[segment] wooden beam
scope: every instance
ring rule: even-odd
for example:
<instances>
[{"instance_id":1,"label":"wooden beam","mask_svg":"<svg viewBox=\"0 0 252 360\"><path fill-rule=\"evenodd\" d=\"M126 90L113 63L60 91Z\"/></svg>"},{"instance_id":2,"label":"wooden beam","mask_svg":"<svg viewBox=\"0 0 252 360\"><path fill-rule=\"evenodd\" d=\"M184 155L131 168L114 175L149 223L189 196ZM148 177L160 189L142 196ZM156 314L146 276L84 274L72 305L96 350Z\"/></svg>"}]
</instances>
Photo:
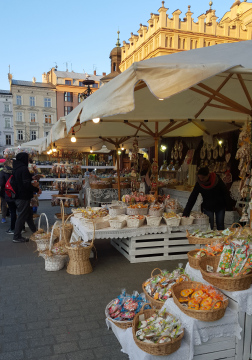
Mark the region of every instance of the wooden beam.
<instances>
[{"instance_id":1,"label":"wooden beam","mask_svg":"<svg viewBox=\"0 0 252 360\"><path fill-rule=\"evenodd\" d=\"M247 112L243 112L237 109L231 108L232 107L223 106L215 104L211 104L211 103L207 106L218 108L225 110L232 111L232 112L236 112L240 113L247 114Z\"/></svg>"},{"instance_id":2,"label":"wooden beam","mask_svg":"<svg viewBox=\"0 0 252 360\"><path fill-rule=\"evenodd\" d=\"M142 81L141 81L136 85L135 86L134 91L137 91L146 87L147 87L146 83Z\"/></svg>"},{"instance_id":3,"label":"wooden beam","mask_svg":"<svg viewBox=\"0 0 252 360\"><path fill-rule=\"evenodd\" d=\"M125 122L126 125L127 123L127 125L132 127L138 130L139 130L137 126L129 122ZM141 128L140 131L141 131L151 136L153 135L151 134L147 131Z\"/></svg>"},{"instance_id":4,"label":"wooden beam","mask_svg":"<svg viewBox=\"0 0 252 360\"><path fill-rule=\"evenodd\" d=\"M242 74L237 74L237 76L242 87L249 103L252 108L252 100L248 90L241 75Z\"/></svg>"},{"instance_id":5,"label":"wooden beam","mask_svg":"<svg viewBox=\"0 0 252 360\"><path fill-rule=\"evenodd\" d=\"M173 126L173 125L177 122L173 121L171 122L164 127L159 133L160 138L162 135L163 137L163 133L164 135L168 129Z\"/></svg>"},{"instance_id":6,"label":"wooden beam","mask_svg":"<svg viewBox=\"0 0 252 360\"><path fill-rule=\"evenodd\" d=\"M172 131L177 129L188 124L188 121L183 121L179 123L171 128L167 131L166 132L166 133L162 135L164 135L168 133L172 132Z\"/></svg>"},{"instance_id":7,"label":"wooden beam","mask_svg":"<svg viewBox=\"0 0 252 360\"><path fill-rule=\"evenodd\" d=\"M233 107L242 110L240 111L245 111L249 114L251 114L251 110L247 108L233 100L232 100L226 96L225 96L209 87L206 85L201 83L197 85L205 90L210 92L218 97L219 97L225 101L226 101L226 105L233 106ZM220 101L219 99L218 101Z\"/></svg>"},{"instance_id":8,"label":"wooden beam","mask_svg":"<svg viewBox=\"0 0 252 360\"><path fill-rule=\"evenodd\" d=\"M207 134L207 135L211 135L210 134L206 129L203 129L205 128L196 122L197 121L192 120L191 122L201 130Z\"/></svg>"},{"instance_id":9,"label":"wooden beam","mask_svg":"<svg viewBox=\"0 0 252 360\"><path fill-rule=\"evenodd\" d=\"M242 128L242 125L238 124L234 122L228 122L228 124L232 125L239 128Z\"/></svg>"},{"instance_id":10,"label":"wooden beam","mask_svg":"<svg viewBox=\"0 0 252 360\"><path fill-rule=\"evenodd\" d=\"M101 140L102 138L102 140L110 143L114 145L116 145L116 142L114 141L110 138L106 138L100 137Z\"/></svg>"},{"instance_id":11,"label":"wooden beam","mask_svg":"<svg viewBox=\"0 0 252 360\"><path fill-rule=\"evenodd\" d=\"M199 89L192 87L191 86L190 90L194 91L200 94L209 98L211 95ZM246 112L243 111L239 108L233 106L231 111L236 111L241 113L245 113L250 115L251 111L250 110L245 108L246 110ZM223 100L216 95L214 99L214 100L223 104L231 107L232 105L228 103L226 102L228 101ZM221 107L224 108L222 109L229 110L229 109L225 107ZM208 106L213 106L213 104L209 103ZM219 106L214 106L217 107Z\"/></svg>"},{"instance_id":12,"label":"wooden beam","mask_svg":"<svg viewBox=\"0 0 252 360\"><path fill-rule=\"evenodd\" d=\"M150 135L154 137L155 135L151 129L150 129L144 122L140 124L143 124L141 125L145 127L147 131L149 131L150 134L152 134Z\"/></svg>"},{"instance_id":13,"label":"wooden beam","mask_svg":"<svg viewBox=\"0 0 252 360\"><path fill-rule=\"evenodd\" d=\"M203 106L198 112L199 113L195 114L195 118L199 118L198 117L204 110L208 105L215 97L215 95L212 95ZM219 87L217 89L218 93L220 91L233 75L234 74L229 74Z\"/></svg>"},{"instance_id":14,"label":"wooden beam","mask_svg":"<svg viewBox=\"0 0 252 360\"><path fill-rule=\"evenodd\" d=\"M136 137L142 125L142 123L140 123L140 124L137 131L136 132L134 136Z\"/></svg>"}]
</instances>

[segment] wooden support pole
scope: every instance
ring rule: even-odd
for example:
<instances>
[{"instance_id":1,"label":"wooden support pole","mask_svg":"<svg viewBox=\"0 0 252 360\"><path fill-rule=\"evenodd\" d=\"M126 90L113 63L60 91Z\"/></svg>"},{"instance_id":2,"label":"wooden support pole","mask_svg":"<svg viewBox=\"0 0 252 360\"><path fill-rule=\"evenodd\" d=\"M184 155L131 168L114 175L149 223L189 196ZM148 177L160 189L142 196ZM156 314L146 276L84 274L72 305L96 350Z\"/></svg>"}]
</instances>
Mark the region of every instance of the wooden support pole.
<instances>
[{"instance_id":1,"label":"wooden support pole","mask_svg":"<svg viewBox=\"0 0 252 360\"><path fill-rule=\"evenodd\" d=\"M158 167L158 147L159 143L158 128L158 123L156 120L155 125L155 139L154 137L155 143L155 159ZM157 172L155 180L156 184L158 184L158 172ZM157 185L155 192L155 196L159 195L158 194L158 187Z\"/></svg>"},{"instance_id":2,"label":"wooden support pole","mask_svg":"<svg viewBox=\"0 0 252 360\"><path fill-rule=\"evenodd\" d=\"M117 165L117 169L118 185L118 200L121 201L121 194L120 179L120 174L119 161L118 146L117 144L116 147L116 153Z\"/></svg>"}]
</instances>

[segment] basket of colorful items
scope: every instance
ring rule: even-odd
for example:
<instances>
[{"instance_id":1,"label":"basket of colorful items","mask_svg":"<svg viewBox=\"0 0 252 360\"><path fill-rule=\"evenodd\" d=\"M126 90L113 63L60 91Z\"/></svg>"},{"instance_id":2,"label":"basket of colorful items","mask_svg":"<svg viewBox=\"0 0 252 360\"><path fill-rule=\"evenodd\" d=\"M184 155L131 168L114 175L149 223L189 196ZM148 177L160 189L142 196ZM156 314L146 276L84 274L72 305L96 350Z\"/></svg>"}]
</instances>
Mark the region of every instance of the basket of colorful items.
<instances>
[{"instance_id":1,"label":"basket of colorful items","mask_svg":"<svg viewBox=\"0 0 252 360\"><path fill-rule=\"evenodd\" d=\"M167 197L165 200L165 204L166 210L167 213L172 212L179 213L183 212L183 208L180 203L179 203L177 199L173 199L168 196Z\"/></svg>"},{"instance_id":2,"label":"basket of colorful items","mask_svg":"<svg viewBox=\"0 0 252 360\"><path fill-rule=\"evenodd\" d=\"M134 317L132 329L133 333L133 337L136 344L140 349L149 354L154 355L161 356L165 356L173 353L179 349L181 344L181 341L184 335L184 330L181 323L179 319L175 318L172 314L166 312L166 310L162 311L159 311L152 308L150 309L143 309L148 304L144 304L140 312Z\"/></svg>"},{"instance_id":3,"label":"basket of colorful items","mask_svg":"<svg viewBox=\"0 0 252 360\"><path fill-rule=\"evenodd\" d=\"M130 228L138 228L144 224L145 220L145 216L143 215L130 215L132 216L128 216L126 220L127 222L127 226Z\"/></svg>"},{"instance_id":4,"label":"basket of colorful items","mask_svg":"<svg viewBox=\"0 0 252 360\"><path fill-rule=\"evenodd\" d=\"M134 316L141 310L142 306L146 303L146 299L144 294L140 294L135 290L132 295L125 294L127 290L123 289L121 294L118 297L114 299L106 306L105 311L106 318L112 322L117 326L122 329L126 329L132 326Z\"/></svg>"},{"instance_id":5,"label":"basket of colorful items","mask_svg":"<svg viewBox=\"0 0 252 360\"><path fill-rule=\"evenodd\" d=\"M126 206L116 205L109 205L108 207L109 211L109 215L112 217L115 217L119 215L125 215L126 213Z\"/></svg>"},{"instance_id":6,"label":"basket of colorful items","mask_svg":"<svg viewBox=\"0 0 252 360\"><path fill-rule=\"evenodd\" d=\"M156 217L162 217L162 215L164 211L164 209L163 204L155 204L150 206L148 214L151 216Z\"/></svg>"},{"instance_id":7,"label":"basket of colorful items","mask_svg":"<svg viewBox=\"0 0 252 360\"><path fill-rule=\"evenodd\" d=\"M142 288L148 301L157 309L161 309L167 299L172 296L171 289L173 285L182 281L186 281L190 280L188 276L183 272L185 271L181 268L176 269L170 273L165 270L161 271L160 269L156 268L151 272L151 277L142 284ZM158 270L160 272L156 275L154 275L154 271Z\"/></svg>"},{"instance_id":8,"label":"basket of colorful items","mask_svg":"<svg viewBox=\"0 0 252 360\"><path fill-rule=\"evenodd\" d=\"M121 229L127 225L127 219L126 221L127 216L125 215L118 215L118 216L110 218L109 221L110 227L114 229Z\"/></svg>"},{"instance_id":9,"label":"basket of colorful items","mask_svg":"<svg viewBox=\"0 0 252 360\"><path fill-rule=\"evenodd\" d=\"M252 243L249 244L248 241L236 241L234 240L224 245L222 252L219 258L211 257L203 258L200 262L199 266L203 279L221 289L229 291L238 291L250 288L252 281Z\"/></svg>"},{"instance_id":10,"label":"basket of colorful items","mask_svg":"<svg viewBox=\"0 0 252 360\"><path fill-rule=\"evenodd\" d=\"M152 227L156 227L160 225L162 218L161 216L159 217L148 215L146 217L147 225Z\"/></svg>"},{"instance_id":11,"label":"basket of colorful items","mask_svg":"<svg viewBox=\"0 0 252 360\"><path fill-rule=\"evenodd\" d=\"M181 223L179 223L183 226L189 226L193 224L194 218L194 217L190 215L189 217L182 216L182 213L181 215Z\"/></svg>"},{"instance_id":12,"label":"basket of colorful items","mask_svg":"<svg viewBox=\"0 0 252 360\"><path fill-rule=\"evenodd\" d=\"M132 204L128 206L126 211L127 215L147 215L148 213L148 204L138 203L134 204Z\"/></svg>"},{"instance_id":13,"label":"basket of colorful items","mask_svg":"<svg viewBox=\"0 0 252 360\"><path fill-rule=\"evenodd\" d=\"M109 221L108 210L105 208L100 207L102 208L87 208L82 212L82 216L81 220L88 229L93 229L94 226L95 230L106 228L110 226Z\"/></svg>"},{"instance_id":14,"label":"basket of colorful items","mask_svg":"<svg viewBox=\"0 0 252 360\"><path fill-rule=\"evenodd\" d=\"M191 215L194 219L193 222L193 224L202 225L207 225L205 226L209 225L209 217L205 214L197 211L193 211L192 210Z\"/></svg>"},{"instance_id":15,"label":"basket of colorful items","mask_svg":"<svg viewBox=\"0 0 252 360\"><path fill-rule=\"evenodd\" d=\"M203 284L199 282L190 281L188 282L182 282L177 284L173 286L171 290L174 302L180 309L183 312L187 315L201 321L205 321L209 322L218 320L222 318L228 305L228 299L220 291L216 289L212 286Z\"/></svg>"},{"instance_id":16,"label":"basket of colorful items","mask_svg":"<svg viewBox=\"0 0 252 360\"><path fill-rule=\"evenodd\" d=\"M207 244L207 245L199 249L192 250L187 253L189 264L192 268L197 269L199 269L199 264L202 258L208 256L220 257L220 255L223 249L223 243L217 242L212 244Z\"/></svg>"},{"instance_id":17,"label":"basket of colorful items","mask_svg":"<svg viewBox=\"0 0 252 360\"><path fill-rule=\"evenodd\" d=\"M203 231L198 229L194 231L194 232L190 234L188 230L186 230L187 237L190 244L209 244L213 243L217 241L220 242L225 241L226 236L230 235L229 234L229 229L223 230L225 231L211 230Z\"/></svg>"},{"instance_id":18,"label":"basket of colorful items","mask_svg":"<svg viewBox=\"0 0 252 360\"><path fill-rule=\"evenodd\" d=\"M173 211L169 211L171 212L167 212L163 213L163 217L165 221L168 226L175 227L180 225L181 217Z\"/></svg>"}]
</instances>

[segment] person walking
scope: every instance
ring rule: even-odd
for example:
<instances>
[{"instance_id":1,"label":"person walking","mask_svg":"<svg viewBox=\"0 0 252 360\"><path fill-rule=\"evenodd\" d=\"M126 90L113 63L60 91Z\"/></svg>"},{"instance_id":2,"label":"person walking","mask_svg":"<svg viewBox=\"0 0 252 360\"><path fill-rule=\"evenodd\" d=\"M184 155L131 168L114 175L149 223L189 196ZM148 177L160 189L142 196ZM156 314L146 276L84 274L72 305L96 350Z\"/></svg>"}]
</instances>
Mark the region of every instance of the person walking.
<instances>
[{"instance_id":1,"label":"person walking","mask_svg":"<svg viewBox=\"0 0 252 360\"><path fill-rule=\"evenodd\" d=\"M4 187L1 186L0 192L1 206L1 211L2 217L1 221L2 223L6 223L6 218L8 209L7 208L7 204L5 198L5 194ZM6 161L5 159L0 159L0 176L2 172L3 171L4 165Z\"/></svg>"},{"instance_id":2,"label":"person walking","mask_svg":"<svg viewBox=\"0 0 252 360\"><path fill-rule=\"evenodd\" d=\"M22 229L26 221L33 234L37 230L33 220L33 216L32 209L30 206L30 202L34 192L39 194L41 193L38 182L34 182L32 185L32 176L28 169L28 165L29 155L24 152L17 154L16 158L13 162L13 173L15 181L16 187L16 196L15 203L17 208L17 212L18 216L16 221L13 239L13 243L22 243L30 240L21 236Z\"/></svg>"},{"instance_id":3,"label":"person walking","mask_svg":"<svg viewBox=\"0 0 252 360\"><path fill-rule=\"evenodd\" d=\"M0 178L1 196L7 204L10 213L11 221L10 228L5 232L9 234L14 234L14 230L16 221L16 207L15 200L8 197L6 193L5 192L5 185L7 181L12 174L13 170L12 165L12 160L6 160L4 164L3 170L0 173Z\"/></svg>"},{"instance_id":4,"label":"person walking","mask_svg":"<svg viewBox=\"0 0 252 360\"><path fill-rule=\"evenodd\" d=\"M212 230L214 227L214 214L216 218L216 224L217 230L224 230L224 225L225 209L231 205L233 208L235 201L231 199L229 192L224 183L219 176L215 173L210 173L208 167L201 167L198 172L198 179L189 198L182 216L189 217L191 211L196 201L199 194L201 194L203 199L202 205L203 211L209 218L210 226Z\"/></svg>"}]
</instances>

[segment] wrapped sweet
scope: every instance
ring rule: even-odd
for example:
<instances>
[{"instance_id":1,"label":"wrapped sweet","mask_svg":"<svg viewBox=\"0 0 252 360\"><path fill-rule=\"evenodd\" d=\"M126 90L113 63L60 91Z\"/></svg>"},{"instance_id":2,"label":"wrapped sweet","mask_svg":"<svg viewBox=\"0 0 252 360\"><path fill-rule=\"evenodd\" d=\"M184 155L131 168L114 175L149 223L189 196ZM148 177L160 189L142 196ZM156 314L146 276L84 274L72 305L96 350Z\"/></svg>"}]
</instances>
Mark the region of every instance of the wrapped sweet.
<instances>
[{"instance_id":1,"label":"wrapped sweet","mask_svg":"<svg viewBox=\"0 0 252 360\"><path fill-rule=\"evenodd\" d=\"M217 270L217 273L220 273L224 275L229 275L230 273L230 269L233 257L233 253L234 251L233 247L230 245L225 245L223 249L219 263Z\"/></svg>"},{"instance_id":2,"label":"wrapped sweet","mask_svg":"<svg viewBox=\"0 0 252 360\"><path fill-rule=\"evenodd\" d=\"M132 295L125 294L127 290L123 289L121 294L111 302L108 305L105 312L108 318L111 318L112 320L119 321L132 321L135 315L141 310L142 306L146 303L146 299L144 293L140 294L136 291L134 291Z\"/></svg>"}]
</instances>

